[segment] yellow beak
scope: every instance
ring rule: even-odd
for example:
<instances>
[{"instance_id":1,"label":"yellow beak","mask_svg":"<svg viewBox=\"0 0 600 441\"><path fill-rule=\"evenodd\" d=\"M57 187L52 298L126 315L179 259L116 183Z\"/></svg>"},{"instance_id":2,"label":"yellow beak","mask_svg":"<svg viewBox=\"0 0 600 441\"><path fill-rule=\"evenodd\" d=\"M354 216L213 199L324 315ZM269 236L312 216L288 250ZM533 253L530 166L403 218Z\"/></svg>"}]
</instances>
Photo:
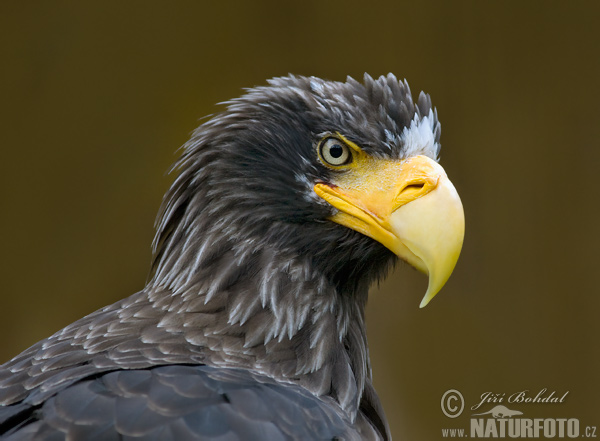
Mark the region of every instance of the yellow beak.
<instances>
[{"instance_id":1,"label":"yellow beak","mask_svg":"<svg viewBox=\"0 0 600 441\"><path fill-rule=\"evenodd\" d=\"M442 167L428 157L416 156L403 161L383 160L361 155L361 159L353 169L344 174L333 184L317 183L314 188L315 193L339 210L331 220L360 232L378 241L415 268L429 276L429 286L420 306L424 307L441 290L453 271L461 251L464 235L464 214L461 200Z\"/></svg>"}]
</instances>

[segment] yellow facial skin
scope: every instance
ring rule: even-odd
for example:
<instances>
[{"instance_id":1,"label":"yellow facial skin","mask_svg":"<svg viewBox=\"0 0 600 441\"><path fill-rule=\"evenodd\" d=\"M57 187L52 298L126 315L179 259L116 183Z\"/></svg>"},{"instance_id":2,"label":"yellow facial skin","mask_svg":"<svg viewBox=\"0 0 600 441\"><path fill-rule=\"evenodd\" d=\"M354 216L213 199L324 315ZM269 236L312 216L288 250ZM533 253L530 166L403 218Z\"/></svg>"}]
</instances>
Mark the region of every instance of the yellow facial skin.
<instances>
[{"instance_id":1,"label":"yellow facial skin","mask_svg":"<svg viewBox=\"0 0 600 441\"><path fill-rule=\"evenodd\" d=\"M317 195L339 210L331 220L368 236L381 243L412 266L429 276L429 286L420 306L424 307L442 288L452 273L461 251L464 235L464 214L461 201L454 187L441 166L427 156L416 156L403 160L391 160L374 158L366 154L355 144L338 134L335 138L350 149L353 157L347 163L337 166L331 165L320 156L321 160L327 167L342 171L332 184L318 183L313 188Z\"/></svg>"}]
</instances>

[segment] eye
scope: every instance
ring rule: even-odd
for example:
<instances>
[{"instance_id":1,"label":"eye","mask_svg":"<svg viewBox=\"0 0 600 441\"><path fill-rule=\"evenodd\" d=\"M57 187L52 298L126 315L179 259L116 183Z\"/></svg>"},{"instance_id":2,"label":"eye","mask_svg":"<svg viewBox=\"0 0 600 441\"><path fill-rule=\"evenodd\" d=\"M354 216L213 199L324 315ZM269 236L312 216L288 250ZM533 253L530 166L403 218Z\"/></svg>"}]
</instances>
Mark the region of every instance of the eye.
<instances>
[{"instance_id":1,"label":"eye","mask_svg":"<svg viewBox=\"0 0 600 441\"><path fill-rule=\"evenodd\" d=\"M319 147L319 152L323 161L328 164L334 166L339 166L347 164L351 161L352 155L349 147L339 139L331 137L324 140Z\"/></svg>"}]
</instances>

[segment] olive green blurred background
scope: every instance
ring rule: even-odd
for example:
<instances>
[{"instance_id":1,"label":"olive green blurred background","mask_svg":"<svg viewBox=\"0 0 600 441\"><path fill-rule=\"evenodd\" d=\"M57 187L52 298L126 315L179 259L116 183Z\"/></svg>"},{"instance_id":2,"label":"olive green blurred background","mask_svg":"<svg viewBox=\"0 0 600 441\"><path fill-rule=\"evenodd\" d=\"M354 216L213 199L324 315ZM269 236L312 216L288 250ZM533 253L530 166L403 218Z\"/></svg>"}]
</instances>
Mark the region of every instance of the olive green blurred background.
<instances>
[{"instance_id":1,"label":"olive green blurred background","mask_svg":"<svg viewBox=\"0 0 600 441\"><path fill-rule=\"evenodd\" d=\"M445 418L439 406L442 393L451 388L461 391L469 408L483 392L511 393L523 390L570 391L564 404L511 405L531 418L558 417L580 418L581 425L600 425L600 291L598 287L600 191L600 8L593 2L379 2L359 3L316 1L288 2L147 2L31 2L3 1L0 6L0 116L1 168L0 362L89 312L142 289L149 265L154 216L173 177L165 173L200 118L220 110L214 104L242 94L242 88L264 84L267 78L291 73L336 79L393 73L408 80L415 97L421 89L431 94L442 124L442 163L463 198L468 226L463 252L454 274L441 294L424 310L418 308L427 280L408 267L401 267L370 297L368 324L375 383L383 401L396 440L440 440L442 427L468 427L468 412L456 419Z\"/></svg>"}]
</instances>

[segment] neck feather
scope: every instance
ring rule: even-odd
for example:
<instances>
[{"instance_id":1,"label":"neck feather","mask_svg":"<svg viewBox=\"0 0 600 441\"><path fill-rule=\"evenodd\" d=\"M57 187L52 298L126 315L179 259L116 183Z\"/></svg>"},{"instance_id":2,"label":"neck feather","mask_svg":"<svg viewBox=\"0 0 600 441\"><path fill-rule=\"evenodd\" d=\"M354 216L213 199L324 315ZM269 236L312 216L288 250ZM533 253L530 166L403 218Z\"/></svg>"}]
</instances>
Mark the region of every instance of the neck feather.
<instances>
[{"instance_id":1,"label":"neck feather","mask_svg":"<svg viewBox=\"0 0 600 441\"><path fill-rule=\"evenodd\" d=\"M237 247L225 240L215 238L210 248L219 252L203 253L203 245L192 263L187 262L185 245L179 255L164 255L149 286L150 297L155 306L167 311L158 325L172 332L182 331L188 343L206 348L206 362L214 365L249 368L285 381L298 383L320 396L330 396L353 418L356 414L369 373L364 316L364 306L367 293L341 293L321 274L314 271L310 262L298 257L269 248L243 249L244 242L237 242ZM172 292L171 296L165 296L165 291Z\"/></svg>"}]
</instances>

